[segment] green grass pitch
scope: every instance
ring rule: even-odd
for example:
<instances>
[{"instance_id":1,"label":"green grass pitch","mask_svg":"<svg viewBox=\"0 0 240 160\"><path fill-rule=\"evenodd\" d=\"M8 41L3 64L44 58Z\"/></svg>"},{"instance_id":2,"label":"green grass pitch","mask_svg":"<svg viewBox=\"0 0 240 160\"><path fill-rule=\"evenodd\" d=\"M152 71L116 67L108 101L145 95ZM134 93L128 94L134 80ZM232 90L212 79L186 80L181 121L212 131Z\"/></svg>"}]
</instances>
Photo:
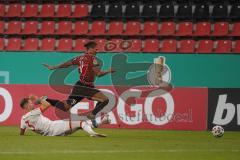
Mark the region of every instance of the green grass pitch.
<instances>
[{"instance_id":1,"label":"green grass pitch","mask_svg":"<svg viewBox=\"0 0 240 160\"><path fill-rule=\"evenodd\" d=\"M98 132L107 134L108 138L92 138L82 131L81 130L70 136L60 137L43 137L29 131L26 136L18 136L19 128L17 127L6 127L0 126L0 160L11 159L17 160L20 159L28 160L29 159L34 160L38 159L61 160L71 160L75 159L82 160L106 160L110 159L117 160L126 160L130 159L143 160L176 160L193 160L234 160L239 159L240 151L240 132L226 132L222 138L216 138L212 136L210 132L174 131L139 130L111 129L97 129Z\"/></svg>"}]
</instances>

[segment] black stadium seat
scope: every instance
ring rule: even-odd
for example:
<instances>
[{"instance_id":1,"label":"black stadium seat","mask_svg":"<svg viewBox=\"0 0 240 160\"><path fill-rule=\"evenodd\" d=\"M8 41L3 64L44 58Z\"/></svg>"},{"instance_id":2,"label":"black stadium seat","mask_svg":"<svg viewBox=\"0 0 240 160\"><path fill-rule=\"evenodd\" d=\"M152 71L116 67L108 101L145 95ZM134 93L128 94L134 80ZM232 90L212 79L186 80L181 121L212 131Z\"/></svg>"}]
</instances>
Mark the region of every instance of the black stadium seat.
<instances>
[{"instance_id":1,"label":"black stadium seat","mask_svg":"<svg viewBox=\"0 0 240 160\"><path fill-rule=\"evenodd\" d=\"M183 3L179 5L178 10L176 16L177 18L182 19L192 19L192 5L189 3Z\"/></svg>"},{"instance_id":2,"label":"black stadium seat","mask_svg":"<svg viewBox=\"0 0 240 160\"><path fill-rule=\"evenodd\" d=\"M174 6L172 2L168 2L170 3L166 3L162 5L161 6L159 14L159 18L164 18L169 19L170 18L174 18Z\"/></svg>"},{"instance_id":3,"label":"black stadium seat","mask_svg":"<svg viewBox=\"0 0 240 160\"><path fill-rule=\"evenodd\" d=\"M208 4L200 3L201 4L197 4L195 8L195 10L193 14L193 18L196 19L200 19L198 20L203 19L208 19L209 17L209 6Z\"/></svg>"},{"instance_id":4,"label":"black stadium seat","mask_svg":"<svg viewBox=\"0 0 240 160\"><path fill-rule=\"evenodd\" d=\"M240 19L240 4L234 4L236 5L232 5L232 6L229 17L233 19Z\"/></svg>"},{"instance_id":5,"label":"black stadium seat","mask_svg":"<svg viewBox=\"0 0 240 160\"><path fill-rule=\"evenodd\" d=\"M141 17L146 18L156 18L157 16L157 5L156 4L152 2L153 3L150 3L144 4L143 9L141 16Z\"/></svg>"},{"instance_id":6,"label":"black stadium seat","mask_svg":"<svg viewBox=\"0 0 240 160\"><path fill-rule=\"evenodd\" d=\"M100 18L105 17L105 9L106 7L105 2L101 2L103 3L99 3L93 4L91 12L91 17Z\"/></svg>"},{"instance_id":7,"label":"black stadium seat","mask_svg":"<svg viewBox=\"0 0 240 160\"><path fill-rule=\"evenodd\" d=\"M134 18L139 17L140 9L140 7L138 2L132 2L126 5L125 17L128 18Z\"/></svg>"},{"instance_id":8,"label":"black stadium seat","mask_svg":"<svg viewBox=\"0 0 240 160\"><path fill-rule=\"evenodd\" d=\"M109 8L107 15L107 17L121 18L122 16L122 2L117 2L113 3L110 3Z\"/></svg>"},{"instance_id":9,"label":"black stadium seat","mask_svg":"<svg viewBox=\"0 0 240 160\"><path fill-rule=\"evenodd\" d=\"M228 18L228 6L224 4L220 3L222 4L215 4L213 8L212 17L214 19L224 19Z\"/></svg>"}]
</instances>

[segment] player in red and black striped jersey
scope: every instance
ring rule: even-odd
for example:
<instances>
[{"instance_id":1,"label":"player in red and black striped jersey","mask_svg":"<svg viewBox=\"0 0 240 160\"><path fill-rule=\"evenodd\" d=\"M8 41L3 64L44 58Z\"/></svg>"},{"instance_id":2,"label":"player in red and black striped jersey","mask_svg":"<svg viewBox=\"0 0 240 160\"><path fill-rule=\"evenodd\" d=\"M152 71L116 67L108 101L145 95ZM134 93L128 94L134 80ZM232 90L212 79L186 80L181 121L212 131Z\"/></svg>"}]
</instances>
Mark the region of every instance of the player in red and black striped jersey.
<instances>
[{"instance_id":1,"label":"player in red and black striped jersey","mask_svg":"<svg viewBox=\"0 0 240 160\"><path fill-rule=\"evenodd\" d=\"M108 104L109 100L102 92L94 87L94 84L95 76L100 77L105 75L109 73L114 73L115 71L114 70L110 68L109 70L105 71L100 70L99 65L96 58L97 50L97 44L93 41L86 43L85 46L87 50L86 53L80 56L76 57L71 60L56 66L51 66L47 64L42 64L50 70L52 70L60 68L65 68L73 65L77 65L78 66L78 70L80 74L80 80L76 82L76 83L73 88L71 93L66 101L60 101L51 99L47 99L47 100L51 105L55 106L60 109L66 111L68 110L77 103L81 101L82 99L87 98L91 100L98 101L93 111L86 116L90 119L95 119L96 114L100 111Z\"/></svg>"}]
</instances>

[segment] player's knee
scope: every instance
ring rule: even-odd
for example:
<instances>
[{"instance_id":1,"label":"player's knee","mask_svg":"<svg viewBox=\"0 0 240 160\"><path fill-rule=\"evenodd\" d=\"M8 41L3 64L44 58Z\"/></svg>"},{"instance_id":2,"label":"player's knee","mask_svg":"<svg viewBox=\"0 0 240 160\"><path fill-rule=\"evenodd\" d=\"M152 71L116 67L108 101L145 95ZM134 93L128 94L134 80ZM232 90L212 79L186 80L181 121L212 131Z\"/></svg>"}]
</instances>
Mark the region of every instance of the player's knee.
<instances>
[{"instance_id":1,"label":"player's knee","mask_svg":"<svg viewBox=\"0 0 240 160\"><path fill-rule=\"evenodd\" d=\"M107 98L106 99L105 97L104 102L106 106L109 102L109 99Z\"/></svg>"}]
</instances>

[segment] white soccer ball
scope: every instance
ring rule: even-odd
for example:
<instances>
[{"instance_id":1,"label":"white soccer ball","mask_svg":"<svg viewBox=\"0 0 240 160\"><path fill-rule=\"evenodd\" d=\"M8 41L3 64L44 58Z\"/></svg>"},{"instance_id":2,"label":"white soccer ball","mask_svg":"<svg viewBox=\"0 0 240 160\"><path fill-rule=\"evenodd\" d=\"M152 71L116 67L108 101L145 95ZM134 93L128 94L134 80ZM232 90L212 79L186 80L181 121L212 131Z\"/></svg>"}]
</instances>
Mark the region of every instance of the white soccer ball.
<instances>
[{"instance_id":1,"label":"white soccer ball","mask_svg":"<svg viewBox=\"0 0 240 160\"><path fill-rule=\"evenodd\" d=\"M212 132L213 136L219 138L217 137L222 137L224 133L224 131L223 127L219 126L215 126L212 128Z\"/></svg>"}]
</instances>

